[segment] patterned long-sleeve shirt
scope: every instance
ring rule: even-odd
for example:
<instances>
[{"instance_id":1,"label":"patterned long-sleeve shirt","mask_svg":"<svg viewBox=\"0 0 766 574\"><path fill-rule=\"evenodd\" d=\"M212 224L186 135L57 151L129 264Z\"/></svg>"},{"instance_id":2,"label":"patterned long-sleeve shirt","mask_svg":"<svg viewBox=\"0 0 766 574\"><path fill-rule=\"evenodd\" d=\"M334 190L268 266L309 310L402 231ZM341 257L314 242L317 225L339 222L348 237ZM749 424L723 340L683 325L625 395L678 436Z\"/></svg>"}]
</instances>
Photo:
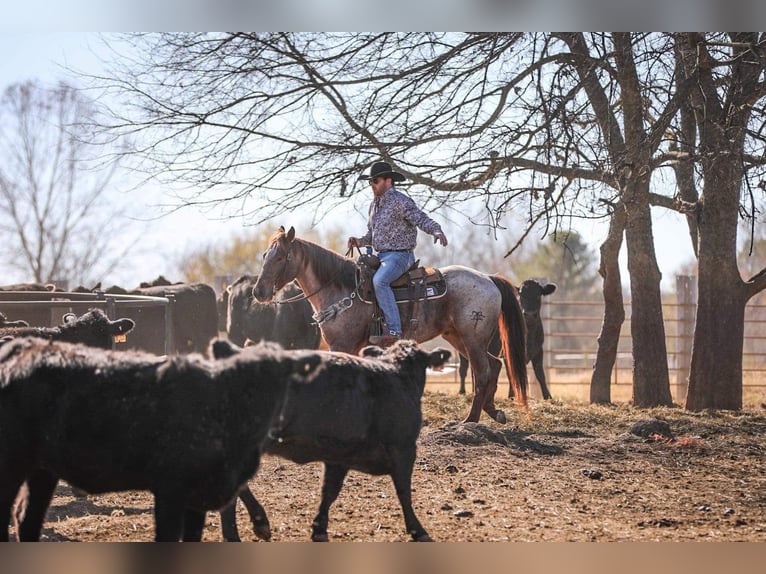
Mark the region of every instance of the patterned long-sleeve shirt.
<instances>
[{"instance_id":1,"label":"patterned long-sleeve shirt","mask_svg":"<svg viewBox=\"0 0 766 574\"><path fill-rule=\"evenodd\" d=\"M361 239L361 245L372 245L375 251L415 249L418 228L431 235L442 231L441 227L420 209L410 197L392 187L380 197L374 199L370 206L367 233Z\"/></svg>"}]
</instances>

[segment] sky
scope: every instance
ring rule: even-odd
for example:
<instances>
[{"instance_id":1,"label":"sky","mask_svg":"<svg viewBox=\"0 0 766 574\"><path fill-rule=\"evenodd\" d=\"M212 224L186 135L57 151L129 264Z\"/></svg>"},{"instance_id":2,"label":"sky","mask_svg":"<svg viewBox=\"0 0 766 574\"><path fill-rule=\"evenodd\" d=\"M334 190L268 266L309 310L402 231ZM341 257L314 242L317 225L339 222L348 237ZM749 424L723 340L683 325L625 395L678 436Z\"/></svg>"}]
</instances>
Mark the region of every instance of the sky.
<instances>
[{"instance_id":1,"label":"sky","mask_svg":"<svg viewBox=\"0 0 766 574\"><path fill-rule=\"evenodd\" d=\"M172 280L180 280L175 264L183 254L246 229L246 222L236 219L221 220L191 208L186 208L180 211L148 223L142 241L142 256L138 271L133 267L119 271L109 278L105 284L120 284L131 287L162 274ZM47 31L1 31L0 36L0 53L16 55L11 58L6 57L0 67L0 89L13 83L34 79L44 83L53 82L67 75L66 67L97 73L101 63L92 50L99 46L94 34L75 32ZM654 209L655 243L659 266L663 275L662 290L673 290L677 269L693 260L693 254L682 217L672 212ZM365 228L364 208L358 202L368 200L358 196L357 204L348 206L345 212L340 207L335 219L331 218L324 224L333 226L341 221L350 235L362 235ZM594 226L579 224L577 229L596 253L607 232L606 225L601 223ZM154 206L163 192L153 189L147 189L133 201L142 203L148 217L159 212ZM287 227L294 225L298 231L309 224L309 219L296 215L295 220L275 222L275 228L282 223ZM461 222L441 221L449 238L456 235ZM29 280L25 277L1 278L3 283ZM451 249L459 257L459 245L453 245ZM438 213L431 213L435 219L440 220Z\"/></svg>"}]
</instances>

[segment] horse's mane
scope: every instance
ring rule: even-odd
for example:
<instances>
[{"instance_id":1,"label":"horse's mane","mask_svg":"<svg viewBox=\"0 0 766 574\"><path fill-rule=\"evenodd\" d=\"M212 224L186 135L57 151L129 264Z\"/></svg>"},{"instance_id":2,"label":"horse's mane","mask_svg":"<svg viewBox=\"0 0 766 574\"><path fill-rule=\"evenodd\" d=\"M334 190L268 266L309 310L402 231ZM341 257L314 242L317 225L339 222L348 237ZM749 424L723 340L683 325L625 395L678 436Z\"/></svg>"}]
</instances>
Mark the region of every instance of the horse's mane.
<instances>
[{"instance_id":1,"label":"horse's mane","mask_svg":"<svg viewBox=\"0 0 766 574\"><path fill-rule=\"evenodd\" d=\"M318 281L322 285L334 286L340 288L349 288L354 286L356 281L355 275L356 265L353 260L311 241L295 237L291 245L291 249L295 249L300 251L304 261L311 266ZM272 237L271 243L285 236L284 232L279 231Z\"/></svg>"}]
</instances>

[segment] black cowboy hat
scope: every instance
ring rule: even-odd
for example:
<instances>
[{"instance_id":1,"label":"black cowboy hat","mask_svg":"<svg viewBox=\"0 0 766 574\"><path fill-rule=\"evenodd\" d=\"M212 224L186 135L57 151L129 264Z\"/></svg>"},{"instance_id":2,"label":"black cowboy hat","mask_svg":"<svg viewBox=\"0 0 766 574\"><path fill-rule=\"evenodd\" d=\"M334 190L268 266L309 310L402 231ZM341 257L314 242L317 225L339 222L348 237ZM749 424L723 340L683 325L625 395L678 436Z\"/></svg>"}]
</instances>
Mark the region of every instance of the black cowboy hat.
<instances>
[{"instance_id":1,"label":"black cowboy hat","mask_svg":"<svg viewBox=\"0 0 766 574\"><path fill-rule=\"evenodd\" d=\"M369 175L361 175L358 180L369 180L378 177L391 177L396 182L401 182L406 180L405 176L398 172L394 171L389 163L381 161L375 163L371 166Z\"/></svg>"}]
</instances>

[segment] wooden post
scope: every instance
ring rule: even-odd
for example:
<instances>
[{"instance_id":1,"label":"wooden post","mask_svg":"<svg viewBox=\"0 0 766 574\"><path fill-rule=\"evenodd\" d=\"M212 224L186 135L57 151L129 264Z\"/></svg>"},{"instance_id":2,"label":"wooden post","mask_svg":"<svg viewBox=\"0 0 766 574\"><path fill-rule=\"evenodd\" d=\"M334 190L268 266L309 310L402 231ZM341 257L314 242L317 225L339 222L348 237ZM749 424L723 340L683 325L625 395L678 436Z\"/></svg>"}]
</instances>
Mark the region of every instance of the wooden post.
<instances>
[{"instance_id":1,"label":"wooden post","mask_svg":"<svg viewBox=\"0 0 766 574\"><path fill-rule=\"evenodd\" d=\"M696 316L697 294L697 276L682 276L678 275L676 279L677 307L677 333L676 366L677 370L676 381L676 403L685 404L687 395L690 372L690 365L694 328Z\"/></svg>"}]
</instances>

